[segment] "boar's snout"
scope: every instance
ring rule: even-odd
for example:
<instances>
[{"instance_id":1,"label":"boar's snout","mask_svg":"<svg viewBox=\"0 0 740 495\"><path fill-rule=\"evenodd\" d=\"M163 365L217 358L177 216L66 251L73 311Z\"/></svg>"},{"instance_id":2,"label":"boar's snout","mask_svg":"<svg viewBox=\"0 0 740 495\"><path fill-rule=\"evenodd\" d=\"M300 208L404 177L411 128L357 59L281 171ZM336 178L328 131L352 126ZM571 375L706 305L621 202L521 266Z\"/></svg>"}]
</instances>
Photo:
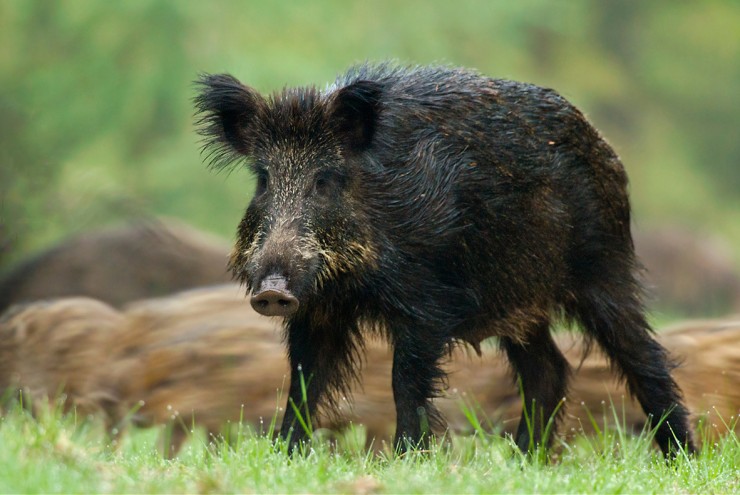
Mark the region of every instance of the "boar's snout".
<instances>
[{"instance_id":1,"label":"boar's snout","mask_svg":"<svg viewBox=\"0 0 740 495\"><path fill-rule=\"evenodd\" d=\"M289 316L297 311L299 304L299 300L287 289L287 281L285 277L277 275L273 275L264 279L251 298L251 305L257 312L266 316Z\"/></svg>"}]
</instances>

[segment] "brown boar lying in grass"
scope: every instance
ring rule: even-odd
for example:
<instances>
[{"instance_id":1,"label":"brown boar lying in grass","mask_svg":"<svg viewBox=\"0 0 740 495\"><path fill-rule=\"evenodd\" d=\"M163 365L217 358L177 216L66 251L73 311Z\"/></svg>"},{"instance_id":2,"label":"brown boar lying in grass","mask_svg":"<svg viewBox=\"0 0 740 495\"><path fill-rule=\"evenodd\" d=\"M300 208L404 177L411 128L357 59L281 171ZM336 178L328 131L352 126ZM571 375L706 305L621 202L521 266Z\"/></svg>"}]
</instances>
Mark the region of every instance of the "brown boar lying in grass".
<instances>
[{"instance_id":1,"label":"brown boar lying in grass","mask_svg":"<svg viewBox=\"0 0 740 495\"><path fill-rule=\"evenodd\" d=\"M0 278L0 312L12 304L59 297L87 296L118 306L130 301L169 294L173 292L195 287L228 282L231 276L226 274L226 263L230 248L227 243L174 220L151 221L92 231L70 238L51 248L21 262Z\"/></svg>"},{"instance_id":2,"label":"brown boar lying in grass","mask_svg":"<svg viewBox=\"0 0 740 495\"><path fill-rule=\"evenodd\" d=\"M681 385L687 401L697 419L703 419L712 438L729 430L740 432L740 346L740 315L731 318L689 322L678 324L667 330L663 341L676 356L683 360L683 365L676 369L674 374Z\"/></svg>"},{"instance_id":3,"label":"brown boar lying in grass","mask_svg":"<svg viewBox=\"0 0 740 495\"><path fill-rule=\"evenodd\" d=\"M672 373L683 392L686 403L693 412L693 422L707 424L705 432L710 439L729 430L740 431L740 423L737 419L740 412L740 333L740 318L730 318L687 322L671 326L657 335L658 339L680 364ZM629 396L625 387L610 372L606 359L599 352L592 352L581 362L584 350L573 334L562 334L557 337L558 344L576 371L571 386L571 395L565 406L563 431L570 434L582 431L593 433L592 415L598 428L603 428L605 420L612 425L617 420L630 431L639 432L645 426L646 418L638 403ZM485 367L478 365L476 358L468 358L452 377L450 382L451 398L459 397L460 393L467 391L488 415L494 426L500 425L505 432L513 432L521 411L516 388L502 386L492 393L485 389L494 379L503 384L504 369L498 356L487 353L483 359L493 361L486 366L492 370L488 376ZM459 403L448 402L441 406L445 413L455 418L454 423L460 431L471 426L460 413Z\"/></svg>"},{"instance_id":4,"label":"brown boar lying in grass","mask_svg":"<svg viewBox=\"0 0 740 495\"><path fill-rule=\"evenodd\" d=\"M720 315L740 311L740 269L732 259L730 247L720 238L692 231L682 226L664 225L660 227L636 231L634 236L635 248L641 262L645 265L648 284L651 288L652 302L651 306L672 313L694 316Z\"/></svg>"},{"instance_id":5,"label":"brown boar lying in grass","mask_svg":"<svg viewBox=\"0 0 740 495\"><path fill-rule=\"evenodd\" d=\"M43 301L10 307L0 319L0 393L15 396L20 392L23 400L40 406L50 400L66 397L70 400L60 402L65 411L78 406L78 413L89 413L93 411L81 400L86 381L107 364L107 357L104 351L104 342L123 324L123 316L105 303L86 298L69 298L52 301Z\"/></svg>"},{"instance_id":6,"label":"brown boar lying in grass","mask_svg":"<svg viewBox=\"0 0 740 495\"><path fill-rule=\"evenodd\" d=\"M97 376L95 390L109 401L107 408L113 423L122 421L128 413L137 426L173 423L171 449L175 454L193 424L204 427L210 434L217 434L225 422L242 420L255 425L269 424L281 404L278 396L287 383L288 368L276 323L255 314L235 285L190 291L170 297L136 303L127 309L125 330L108 351L113 363ZM697 412L711 410L718 432L726 428L716 415L728 422L739 412L740 395L727 385L740 379L740 325L719 321L685 325L660 335L659 339L684 365L674 372L678 382L686 392L686 400ZM447 367L451 383L447 395L436 401L456 432L470 431L471 426L460 408L461 400L481 406L477 410L486 414L492 429L514 434L521 411L520 394L513 384L504 358L492 348L481 358L459 349ZM569 432L593 431L589 412L601 429L605 421L614 421L611 403L628 429L639 431L646 421L644 413L610 371L606 359L594 352L581 363L583 350L576 336L565 334L558 337L559 346L576 370L572 387L572 398L565 407L564 425ZM393 433L394 418L390 391L391 355L385 343L369 340L362 375L362 389L355 392L354 401L340 400L340 416L321 418L320 425L340 430L350 423L364 425L377 447Z\"/></svg>"},{"instance_id":7,"label":"brown boar lying in grass","mask_svg":"<svg viewBox=\"0 0 740 495\"><path fill-rule=\"evenodd\" d=\"M278 394L284 385L287 364L275 323L254 313L236 284L222 287L188 291L173 297L141 301L128 306L125 311L126 321L107 346L109 365L91 377L86 394L105 411L109 427L120 431L128 420L141 427L163 424L171 425L171 437L164 451L175 455L194 425L204 427L210 435L219 434L225 423L243 421L251 423L270 422L276 413Z\"/></svg>"},{"instance_id":8,"label":"brown boar lying in grass","mask_svg":"<svg viewBox=\"0 0 740 495\"><path fill-rule=\"evenodd\" d=\"M122 314L104 304L81 297L34 304L11 310L0 321L0 383L4 387L21 382L36 396L51 396L63 390L69 402L86 412L102 408L109 430L121 431L128 422L141 427L164 424L173 426L166 450L174 456L194 425L216 435L226 423L242 420L266 431L270 422L281 418L279 393L287 384L288 367L276 322L255 314L236 285L187 291L170 297L134 302ZM740 410L740 319L688 322L659 334L659 339L682 364L674 373L691 409L708 416L711 432L724 433ZM461 401L474 406L483 424L492 430L514 433L521 413L521 401L503 357L493 349L484 349L483 359L458 349L447 368L451 382L446 396L435 400L455 432L470 432L472 426L461 410ZM593 430L588 410L601 429L605 420L614 422L611 403L628 429L640 430L646 419L640 408L613 377L604 358L593 352L580 365L583 351L574 335L558 335L557 343L576 371L563 418L568 432ZM392 435L395 422L390 391L391 356L385 344L370 339L362 375L363 389L355 391L353 403L341 399L339 418L322 418L321 425L338 430L351 423L364 425L376 448Z\"/></svg>"},{"instance_id":9,"label":"brown boar lying in grass","mask_svg":"<svg viewBox=\"0 0 740 495\"><path fill-rule=\"evenodd\" d=\"M684 393L685 401L694 414L694 424L705 424L705 439L711 439L730 430L740 432L740 386L740 318L688 322L673 326L658 334L658 339L681 365L672 373ZM444 397L437 399L437 405L448 420L450 429L458 433L468 433L474 428L463 409L474 412L485 430L514 435L522 410L519 391L513 384L504 358L491 348L480 357L458 350L447 367L449 374L449 387ZM599 352L592 352L583 360L584 350L576 334L564 333L557 336L556 341L575 371L570 389L570 397L564 405L565 411L561 431L570 436L580 432L593 433L595 424L599 429L617 422L628 431L637 433L645 427L646 417L640 406L628 393L625 386L611 373L607 360ZM390 378L391 361L389 353L375 342L368 347L368 358L363 371L363 390L356 394L353 408L344 402L345 421L365 425L369 439L390 439L394 422L387 383Z\"/></svg>"}]
</instances>

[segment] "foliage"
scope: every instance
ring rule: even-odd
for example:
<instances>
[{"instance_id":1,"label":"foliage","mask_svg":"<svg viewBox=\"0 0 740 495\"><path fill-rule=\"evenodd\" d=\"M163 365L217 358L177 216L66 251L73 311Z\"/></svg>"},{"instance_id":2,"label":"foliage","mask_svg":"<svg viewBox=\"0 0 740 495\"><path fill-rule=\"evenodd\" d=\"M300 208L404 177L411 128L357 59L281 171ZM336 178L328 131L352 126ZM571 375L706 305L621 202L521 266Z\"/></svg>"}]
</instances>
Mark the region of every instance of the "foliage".
<instances>
[{"instance_id":1,"label":"foliage","mask_svg":"<svg viewBox=\"0 0 740 495\"><path fill-rule=\"evenodd\" d=\"M621 153L632 177L634 203L640 223L672 221L721 232L740 246L740 142L737 138L740 76L740 6L737 2L593 1L586 0L505 2L424 0L367 2L335 0L302 3L285 0L273 2L141 0L134 2L110 2L99 0L5 0L0 3L0 142L0 265L49 244L69 233L129 217L155 214L177 216L229 238L252 191L251 178L241 170L229 177L208 172L200 160L198 139L192 129L192 82L199 72L230 72L261 91L272 91L286 84L325 84L347 66L358 61L391 58L413 63L441 62L473 67L493 76L526 80L555 88L582 107Z\"/></svg>"}]
</instances>

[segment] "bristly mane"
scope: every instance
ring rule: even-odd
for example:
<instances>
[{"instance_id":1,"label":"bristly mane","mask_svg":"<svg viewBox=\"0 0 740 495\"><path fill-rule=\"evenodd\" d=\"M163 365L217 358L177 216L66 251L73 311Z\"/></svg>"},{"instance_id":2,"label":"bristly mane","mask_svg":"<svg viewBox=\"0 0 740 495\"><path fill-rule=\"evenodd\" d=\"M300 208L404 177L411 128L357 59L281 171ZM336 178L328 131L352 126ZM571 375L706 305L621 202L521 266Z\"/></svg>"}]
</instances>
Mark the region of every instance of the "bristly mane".
<instances>
[{"instance_id":1,"label":"bristly mane","mask_svg":"<svg viewBox=\"0 0 740 495\"><path fill-rule=\"evenodd\" d=\"M256 149L270 150L273 146L310 147L323 148L328 144L331 134L327 116L326 97L316 87L286 88L265 98L251 88L243 85L230 75L201 75L196 84L201 90L194 100L196 111L198 132L203 138L201 151L211 168L219 170L226 169L230 170L244 163L250 163Z\"/></svg>"},{"instance_id":2,"label":"bristly mane","mask_svg":"<svg viewBox=\"0 0 740 495\"><path fill-rule=\"evenodd\" d=\"M311 147L315 146L324 147L327 143L329 136L329 130L326 113L325 96L315 87L285 88L281 91L273 93L267 100L267 109L256 124L260 138L254 145L263 149L272 145L284 145L289 140L292 147Z\"/></svg>"}]
</instances>

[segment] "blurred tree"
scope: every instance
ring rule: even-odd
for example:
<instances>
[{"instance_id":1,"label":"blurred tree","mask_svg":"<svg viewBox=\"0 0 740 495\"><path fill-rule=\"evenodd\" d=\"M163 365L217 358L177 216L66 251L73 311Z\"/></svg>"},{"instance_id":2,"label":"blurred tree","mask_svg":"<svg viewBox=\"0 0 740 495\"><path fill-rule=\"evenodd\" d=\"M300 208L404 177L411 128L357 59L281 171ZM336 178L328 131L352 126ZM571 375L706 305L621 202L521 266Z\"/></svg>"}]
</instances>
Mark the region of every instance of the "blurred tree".
<instances>
[{"instance_id":1,"label":"blurred tree","mask_svg":"<svg viewBox=\"0 0 740 495\"><path fill-rule=\"evenodd\" d=\"M715 0L688 2L625 0L526 0L519 2L492 2L484 0L395 0L245 1L191 2L171 0L107 1L103 0L0 0L0 191L0 271L8 259L47 245L68 233L129 216L149 213L179 216L196 225L223 234L231 233L252 190L249 174L237 170L232 177L209 175L197 154L197 137L192 127L191 82L199 71L231 72L265 93L287 85L315 83L320 87L351 63L389 58L411 63L440 62L475 67L492 76L519 79L555 88L589 114L624 158L633 180L633 201L641 216L711 224L740 243L739 193L740 189L740 141L737 137L740 94L740 3Z\"/></svg>"},{"instance_id":2,"label":"blurred tree","mask_svg":"<svg viewBox=\"0 0 740 495\"><path fill-rule=\"evenodd\" d=\"M697 168L709 174L722 193L737 195L740 190L740 142L738 124L740 112L740 2L732 1L710 0L703 2L647 2L651 33L651 41L641 53L643 66L640 81L649 93L668 112L668 118L680 125L681 135L676 137L690 143L691 160Z\"/></svg>"},{"instance_id":3,"label":"blurred tree","mask_svg":"<svg viewBox=\"0 0 740 495\"><path fill-rule=\"evenodd\" d=\"M109 197L87 208L89 217L101 220L124 216L137 208L138 180L143 176L137 168L145 154L180 130L188 116L181 111L187 98L186 90L173 92L172 79L186 81L191 77L186 67L184 50L185 20L173 1L99 2L29 0L0 3L0 28L12 42L13 50L8 50L0 60L0 164L1 231L0 249L26 251L46 232L55 232L55 223L67 223L70 212L66 205L78 192L59 189L66 162L114 134L106 154L109 162L97 166L126 165L117 178L126 182L119 197Z\"/></svg>"},{"instance_id":4,"label":"blurred tree","mask_svg":"<svg viewBox=\"0 0 740 495\"><path fill-rule=\"evenodd\" d=\"M736 194L740 189L740 142L737 125L740 106L740 3L714 0L703 2L673 2L668 0L647 2L636 0L606 0L594 3L597 19L592 26L594 38L599 40L604 53L612 56L632 81L631 91L649 107L642 110L664 113L664 118L678 127L675 139L688 144L687 149L693 162L707 171L718 188L728 194ZM610 101L600 111L634 129L640 116L634 106L620 106L618 101Z\"/></svg>"}]
</instances>

